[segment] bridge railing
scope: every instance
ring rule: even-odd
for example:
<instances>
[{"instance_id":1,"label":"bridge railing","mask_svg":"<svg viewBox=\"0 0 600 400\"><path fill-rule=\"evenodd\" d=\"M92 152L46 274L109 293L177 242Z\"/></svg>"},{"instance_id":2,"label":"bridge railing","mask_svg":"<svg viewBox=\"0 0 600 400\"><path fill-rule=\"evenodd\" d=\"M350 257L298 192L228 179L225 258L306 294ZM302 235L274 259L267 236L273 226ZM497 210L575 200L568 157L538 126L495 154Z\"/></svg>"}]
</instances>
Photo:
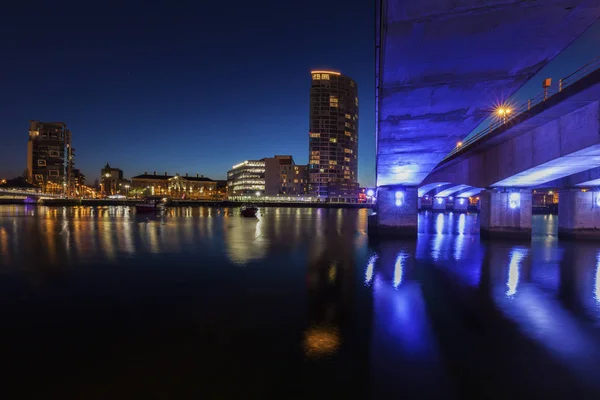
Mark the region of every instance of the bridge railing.
<instances>
[{"instance_id":1,"label":"bridge railing","mask_svg":"<svg viewBox=\"0 0 600 400\"><path fill-rule=\"evenodd\" d=\"M441 162L445 161L454 155L463 150L520 115L528 111L533 107L544 102L554 95L561 92L568 87L600 68L600 55L570 74L558 80L557 84L552 84L545 87L543 92L519 104L516 108L514 104L501 106L496 112L496 120L487 127L457 145Z\"/></svg>"}]
</instances>

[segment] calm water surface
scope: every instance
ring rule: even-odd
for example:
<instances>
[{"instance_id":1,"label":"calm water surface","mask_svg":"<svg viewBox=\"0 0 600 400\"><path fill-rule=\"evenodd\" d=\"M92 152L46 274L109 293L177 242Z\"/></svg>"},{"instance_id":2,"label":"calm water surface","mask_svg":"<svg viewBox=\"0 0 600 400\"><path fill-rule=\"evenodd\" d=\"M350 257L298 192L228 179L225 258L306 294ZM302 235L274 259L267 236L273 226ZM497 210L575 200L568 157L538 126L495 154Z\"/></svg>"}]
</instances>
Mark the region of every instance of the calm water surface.
<instances>
[{"instance_id":1,"label":"calm water surface","mask_svg":"<svg viewBox=\"0 0 600 400\"><path fill-rule=\"evenodd\" d=\"M1 395L15 397L104 399L111 398L392 398L600 398L600 243L558 242L556 216L534 216L534 239L530 242L480 242L476 214L421 214L419 240L370 243L366 234L368 210L266 208L258 219L243 219L232 209L184 208L170 210L163 216L137 216L126 208L60 208L0 206L0 358L3 364Z\"/></svg>"}]
</instances>

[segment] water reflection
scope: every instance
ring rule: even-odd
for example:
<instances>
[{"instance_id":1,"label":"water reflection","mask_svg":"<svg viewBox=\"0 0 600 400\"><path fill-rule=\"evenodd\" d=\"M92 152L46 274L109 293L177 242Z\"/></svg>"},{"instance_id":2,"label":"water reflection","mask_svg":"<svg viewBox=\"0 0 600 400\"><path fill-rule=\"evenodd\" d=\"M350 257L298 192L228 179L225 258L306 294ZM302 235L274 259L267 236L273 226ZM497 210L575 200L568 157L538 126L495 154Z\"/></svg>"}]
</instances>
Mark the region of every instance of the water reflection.
<instances>
[{"instance_id":1,"label":"water reflection","mask_svg":"<svg viewBox=\"0 0 600 400\"><path fill-rule=\"evenodd\" d=\"M527 250L522 248L514 248L510 254L510 258L507 285L508 289L506 293L507 296L513 296L517 292L517 288L519 281L519 270L521 262L527 254Z\"/></svg>"},{"instance_id":2,"label":"water reflection","mask_svg":"<svg viewBox=\"0 0 600 400\"><path fill-rule=\"evenodd\" d=\"M258 380L251 370L266 374L270 391L302 380L324 388L332 399L345 395L433 398L552 397L565 385L577 395L596 388L596 367L600 360L600 244L560 241L555 237L556 217L535 216L531 244L479 241L478 214L431 213L421 214L417 241L367 241L367 210L264 208L257 219L241 218L235 209L196 207L172 209L162 215L140 216L126 207L25 208L0 206L0 302L5 324L13 330L0 330L7 343L15 344L15 355L7 363L47 356L50 364L57 357L49 349L60 348L64 358L79 366L75 353L94 360L89 349L111 336L126 357L152 356L144 362L155 369L167 364L180 376L188 376L191 363L180 362L190 349L199 349L193 358L218 353L211 361L217 375L248 383ZM161 343L169 357L150 346L129 354L131 342L122 338L122 332L133 332L148 343ZM59 332L46 342L32 326ZM206 385L212 384L195 369L192 375ZM82 368L70 380L95 370ZM260 393L268 398L285 397L279 393ZM310 397L312 392L300 390L298 397ZM28 339L34 333L40 345Z\"/></svg>"}]
</instances>

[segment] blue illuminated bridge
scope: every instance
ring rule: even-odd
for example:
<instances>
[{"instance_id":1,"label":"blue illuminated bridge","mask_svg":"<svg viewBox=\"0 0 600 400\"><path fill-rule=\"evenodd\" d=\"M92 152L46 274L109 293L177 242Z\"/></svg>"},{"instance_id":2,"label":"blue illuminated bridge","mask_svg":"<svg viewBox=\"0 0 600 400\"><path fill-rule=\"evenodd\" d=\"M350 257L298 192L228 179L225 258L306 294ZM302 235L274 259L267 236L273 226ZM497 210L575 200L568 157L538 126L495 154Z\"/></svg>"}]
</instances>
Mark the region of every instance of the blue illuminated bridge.
<instances>
[{"instance_id":1,"label":"blue illuminated bridge","mask_svg":"<svg viewBox=\"0 0 600 400\"><path fill-rule=\"evenodd\" d=\"M486 236L531 236L531 189L548 185L559 188L559 235L566 237L600 237L600 192L593 190L600 182L600 59L591 59L558 80L539 80L539 93L516 104L498 104L498 98L507 99L600 18L600 2L593 0L506 1L380 0L377 9L376 108L377 120L377 210L369 222L369 234L379 236L417 236L417 212L421 199L434 199L433 208L465 210L470 196L478 195L480 199L480 232ZM491 120L490 104L497 104Z\"/></svg>"}]
</instances>

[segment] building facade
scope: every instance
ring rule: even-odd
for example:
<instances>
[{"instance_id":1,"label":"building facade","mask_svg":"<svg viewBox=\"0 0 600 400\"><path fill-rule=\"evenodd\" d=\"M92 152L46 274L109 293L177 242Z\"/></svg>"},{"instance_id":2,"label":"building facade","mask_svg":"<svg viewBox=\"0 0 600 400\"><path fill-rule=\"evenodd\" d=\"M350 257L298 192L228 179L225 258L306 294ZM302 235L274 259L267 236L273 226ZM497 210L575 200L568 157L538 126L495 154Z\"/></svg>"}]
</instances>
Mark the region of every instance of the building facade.
<instances>
[{"instance_id":1,"label":"building facade","mask_svg":"<svg viewBox=\"0 0 600 400\"><path fill-rule=\"evenodd\" d=\"M27 157L27 182L41 186L43 192L48 193L72 195L74 191L74 183L73 174L75 151L72 145L72 137L64 122L50 122L30 121Z\"/></svg>"},{"instance_id":2,"label":"building facade","mask_svg":"<svg viewBox=\"0 0 600 400\"><path fill-rule=\"evenodd\" d=\"M356 202L358 194L358 89L354 80L335 71L311 71L312 82L310 92L309 143L309 163L308 167L309 181L308 191L312 195L322 200L333 202Z\"/></svg>"},{"instance_id":3,"label":"building facade","mask_svg":"<svg viewBox=\"0 0 600 400\"><path fill-rule=\"evenodd\" d=\"M275 155L274 157L257 160L247 160L234 166L228 173L227 188L228 197L232 199L252 196L261 197L294 196L305 195L307 191L307 186L308 178L306 165L296 165L291 155Z\"/></svg>"},{"instance_id":4,"label":"building facade","mask_svg":"<svg viewBox=\"0 0 600 400\"><path fill-rule=\"evenodd\" d=\"M127 190L126 186L129 182L123 178L123 171L120 169L111 167L108 162L101 170L101 178L100 182L101 194L105 196L120 194L125 194Z\"/></svg>"},{"instance_id":5,"label":"building facade","mask_svg":"<svg viewBox=\"0 0 600 400\"><path fill-rule=\"evenodd\" d=\"M211 200L215 200L218 195L217 190L217 181L212 180L201 175L191 176L187 174L183 176L178 174L170 175L166 172L162 175L155 172L151 174L145 173L132 178L129 190L132 195L142 196L147 195L159 195L175 199Z\"/></svg>"}]
</instances>

